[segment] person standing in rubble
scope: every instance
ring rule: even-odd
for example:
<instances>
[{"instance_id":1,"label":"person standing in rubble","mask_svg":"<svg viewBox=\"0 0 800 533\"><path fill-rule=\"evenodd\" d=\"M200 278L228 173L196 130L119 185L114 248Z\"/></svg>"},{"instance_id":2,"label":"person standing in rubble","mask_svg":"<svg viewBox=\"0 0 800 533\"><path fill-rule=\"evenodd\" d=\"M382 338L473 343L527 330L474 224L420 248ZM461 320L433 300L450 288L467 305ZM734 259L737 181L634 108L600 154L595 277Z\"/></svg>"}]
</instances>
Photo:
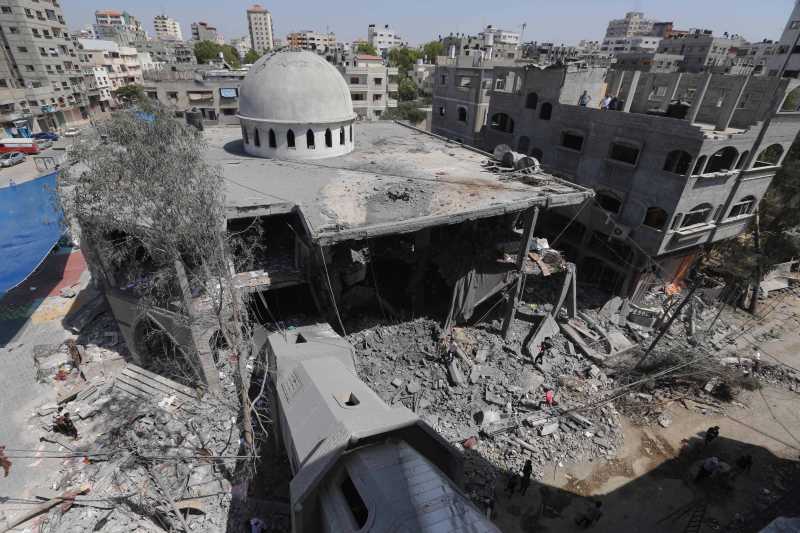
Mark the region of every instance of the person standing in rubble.
<instances>
[{"instance_id":1,"label":"person standing in rubble","mask_svg":"<svg viewBox=\"0 0 800 533\"><path fill-rule=\"evenodd\" d=\"M761 354L759 350L755 349L753 354L752 375L756 375L760 373Z\"/></svg>"},{"instance_id":2,"label":"person standing in rubble","mask_svg":"<svg viewBox=\"0 0 800 533\"><path fill-rule=\"evenodd\" d=\"M53 431L70 437L77 440L79 437L77 429L74 423L70 417L69 413L65 413L56 417L53 424Z\"/></svg>"},{"instance_id":3,"label":"person standing in rubble","mask_svg":"<svg viewBox=\"0 0 800 533\"><path fill-rule=\"evenodd\" d=\"M532 464L531 460L526 460L524 465L522 477L521 482L521 489L520 493L524 496L530 484L532 472Z\"/></svg>"},{"instance_id":4,"label":"person standing in rubble","mask_svg":"<svg viewBox=\"0 0 800 533\"><path fill-rule=\"evenodd\" d=\"M537 355L534 360L534 365L538 366L542 364L545 356L546 355L549 359L551 351L553 347L552 338L548 336L543 341L540 347L539 353Z\"/></svg>"}]
</instances>

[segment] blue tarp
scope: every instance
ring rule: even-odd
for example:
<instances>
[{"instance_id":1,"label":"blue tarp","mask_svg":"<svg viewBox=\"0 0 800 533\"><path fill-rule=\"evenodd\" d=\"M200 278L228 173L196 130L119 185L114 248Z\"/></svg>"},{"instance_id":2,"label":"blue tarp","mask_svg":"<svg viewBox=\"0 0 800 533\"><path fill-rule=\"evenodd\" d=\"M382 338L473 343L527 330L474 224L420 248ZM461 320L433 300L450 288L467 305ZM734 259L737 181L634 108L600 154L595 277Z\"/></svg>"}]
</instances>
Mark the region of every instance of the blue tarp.
<instances>
[{"instance_id":1,"label":"blue tarp","mask_svg":"<svg viewBox=\"0 0 800 533\"><path fill-rule=\"evenodd\" d=\"M0 295L20 284L36 269L58 241L62 233L62 212L55 201L57 171L31 181L7 187L0 188Z\"/></svg>"}]
</instances>

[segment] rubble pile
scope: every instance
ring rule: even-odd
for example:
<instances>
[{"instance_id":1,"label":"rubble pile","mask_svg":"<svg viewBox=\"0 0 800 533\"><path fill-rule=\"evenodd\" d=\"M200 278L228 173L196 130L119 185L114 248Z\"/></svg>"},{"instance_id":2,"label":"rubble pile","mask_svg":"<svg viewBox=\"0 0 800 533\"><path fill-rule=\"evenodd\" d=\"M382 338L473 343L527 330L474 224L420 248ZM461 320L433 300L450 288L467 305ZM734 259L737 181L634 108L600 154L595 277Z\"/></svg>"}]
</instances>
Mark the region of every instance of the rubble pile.
<instances>
[{"instance_id":1,"label":"rubble pile","mask_svg":"<svg viewBox=\"0 0 800 533\"><path fill-rule=\"evenodd\" d=\"M463 384L454 384L444 361L446 351L438 324L427 318L393 325L379 325L350 335L349 340L356 350L356 362L360 377L390 405L400 402L417 413L447 440L468 450L465 467L466 489L476 501L490 497L495 478L508 472L520 472L526 459L532 459L535 477L543 478L545 465L565 461L575 462L612 457L621 443L620 417L611 403L589 411L566 413L566 409L599 400L612 383L599 368L578 355L562 335L554 335L552 354L536 367L531 358L522 354L520 339L525 335L513 335L508 343L496 334L494 328L482 327L455 328L453 336L460 351L456 361L463 375ZM557 405L546 405L545 390L554 390ZM515 329L531 325L518 320Z\"/></svg>"}]
</instances>

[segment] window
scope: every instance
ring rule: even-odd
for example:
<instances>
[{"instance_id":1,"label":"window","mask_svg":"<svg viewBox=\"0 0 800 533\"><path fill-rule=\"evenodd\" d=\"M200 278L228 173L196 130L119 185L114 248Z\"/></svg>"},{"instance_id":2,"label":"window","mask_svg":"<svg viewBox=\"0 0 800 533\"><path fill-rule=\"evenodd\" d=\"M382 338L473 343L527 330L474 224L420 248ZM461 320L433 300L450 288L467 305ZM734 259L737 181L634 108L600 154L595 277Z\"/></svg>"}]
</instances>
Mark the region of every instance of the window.
<instances>
[{"instance_id":1,"label":"window","mask_svg":"<svg viewBox=\"0 0 800 533\"><path fill-rule=\"evenodd\" d=\"M5 14L12 13L12 9L10 7L6 6L2 6L1 11Z\"/></svg>"},{"instance_id":2,"label":"window","mask_svg":"<svg viewBox=\"0 0 800 533\"><path fill-rule=\"evenodd\" d=\"M369 515L369 511L364 501L358 491L349 475L346 474L340 486L341 492L348 507L357 530L362 529L367 523Z\"/></svg>"},{"instance_id":3,"label":"window","mask_svg":"<svg viewBox=\"0 0 800 533\"><path fill-rule=\"evenodd\" d=\"M658 207L649 207L647 210L643 225L662 231L668 219L667 212L663 209Z\"/></svg>"},{"instance_id":4,"label":"window","mask_svg":"<svg viewBox=\"0 0 800 533\"><path fill-rule=\"evenodd\" d=\"M495 113L491 118L490 127L495 130L508 133L513 133L514 129L514 123L513 119L504 113Z\"/></svg>"},{"instance_id":5,"label":"window","mask_svg":"<svg viewBox=\"0 0 800 533\"><path fill-rule=\"evenodd\" d=\"M621 162L632 165L636 165L639 156L640 150L639 148L628 143L622 142L613 142L610 147L609 158L615 161Z\"/></svg>"},{"instance_id":6,"label":"window","mask_svg":"<svg viewBox=\"0 0 800 533\"><path fill-rule=\"evenodd\" d=\"M345 131L344 127L342 127L340 128L339 139L340 145L344 145L345 143Z\"/></svg>"},{"instance_id":7,"label":"window","mask_svg":"<svg viewBox=\"0 0 800 533\"><path fill-rule=\"evenodd\" d=\"M712 210L712 206L709 204L702 204L695 207L684 216L680 226L682 228L703 224L707 222Z\"/></svg>"},{"instance_id":8,"label":"window","mask_svg":"<svg viewBox=\"0 0 800 533\"><path fill-rule=\"evenodd\" d=\"M442 85L446 85L447 83L447 74L442 74L440 77L440 84Z\"/></svg>"},{"instance_id":9,"label":"window","mask_svg":"<svg viewBox=\"0 0 800 533\"><path fill-rule=\"evenodd\" d=\"M19 31L17 27L16 27L13 26L8 28L11 34L18 34Z\"/></svg>"},{"instance_id":10,"label":"window","mask_svg":"<svg viewBox=\"0 0 800 533\"><path fill-rule=\"evenodd\" d=\"M800 20L792 20L790 24L790 29L794 30L799 29L800 29Z\"/></svg>"},{"instance_id":11,"label":"window","mask_svg":"<svg viewBox=\"0 0 800 533\"><path fill-rule=\"evenodd\" d=\"M539 118L543 120L550 120L552 113L552 104L548 103L544 103L541 107L540 111Z\"/></svg>"},{"instance_id":12,"label":"window","mask_svg":"<svg viewBox=\"0 0 800 533\"><path fill-rule=\"evenodd\" d=\"M310 128L306 133L306 138L307 148L310 149L315 149L315 137L314 133Z\"/></svg>"},{"instance_id":13,"label":"window","mask_svg":"<svg viewBox=\"0 0 800 533\"><path fill-rule=\"evenodd\" d=\"M704 155L699 157L692 172L693 176L701 175L703 173L705 164L708 157Z\"/></svg>"},{"instance_id":14,"label":"window","mask_svg":"<svg viewBox=\"0 0 800 533\"><path fill-rule=\"evenodd\" d=\"M607 192L597 192L595 199L598 205L603 209L614 214L618 214L620 211L622 203L620 199L614 194Z\"/></svg>"},{"instance_id":15,"label":"window","mask_svg":"<svg viewBox=\"0 0 800 533\"><path fill-rule=\"evenodd\" d=\"M753 212L756 202L755 198L753 196L749 196L742 199L738 202L732 206L729 216L731 218L742 216L749 215Z\"/></svg>"},{"instance_id":16,"label":"window","mask_svg":"<svg viewBox=\"0 0 800 533\"><path fill-rule=\"evenodd\" d=\"M373 97L373 102L380 102L382 99L382 95L380 94L374 94Z\"/></svg>"},{"instance_id":17,"label":"window","mask_svg":"<svg viewBox=\"0 0 800 533\"><path fill-rule=\"evenodd\" d=\"M458 121L463 122L467 122L468 114L467 116L467 111L465 107L458 107Z\"/></svg>"},{"instance_id":18,"label":"window","mask_svg":"<svg viewBox=\"0 0 800 533\"><path fill-rule=\"evenodd\" d=\"M733 169L738 159L739 153L734 147L725 147L712 155L709 159L704 173L724 172Z\"/></svg>"},{"instance_id":19,"label":"window","mask_svg":"<svg viewBox=\"0 0 800 533\"><path fill-rule=\"evenodd\" d=\"M439 106L439 115L441 116L445 116L446 112L446 110L445 106Z\"/></svg>"},{"instance_id":20,"label":"window","mask_svg":"<svg viewBox=\"0 0 800 533\"><path fill-rule=\"evenodd\" d=\"M530 147L530 139L526 136L519 137L517 151L526 155Z\"/></svg>"},{"instance_id":21,"label":"window","mask_svg":"<svg viewBox=\"0 0 800 533\"><path fill-rule=\"evenodd\" d=\"M7 80L3 79L0 79L0 87L8 87L8 83Z\"/></svg>"},{"instance_id":22,"label":"window","mask_svg":"<svg viewBox=\"0 0 800 533\"><path fill-rule=\"evenodd\" d=\"M527 95L526 100L526 108L531 109L536 109L538 105L538 97L537 93L533 92L532 92Z\"/></svg>"},{"instance_id":23,"label":"window","mask_svg":"<svg viewBox=\"0 0 800 533\"><path fill-rule=\"evenodd\" d=\"M27 17L29 18L33 18L33 15L31 10L27 8L24 9L24 10Z\"/></svg>"},{"instance_id":24,"label":"window","mask_svg":"<svg viewBox=\"0 0 800 533\"><path fill-rule=\"evenodd\" d=\"M290 148L295 148L295 137L294 133L291 129L287 131L287 147Z\"/></svg>"},{"instance_id":25,"label":"window","mask_svg":"<svg viewBox=\"0 0 800 533\"><path fill-rule=\"evenodd\" d=\"M18 49L19 52L23 53L27 53L28 51L27 47L21 46L19 46Z\"/></svg>"},{"instance_id":26,"label":"window","mask_svg":"<svg viewBox=\"0 0 800 533\"><path fill-rule=\"evenodd\" d=\"M755 167L774 166L779 164L784 150L782 146L778 144L773 144L761 152L756 159Z\"/></svg>"},{"instance_id":27,"label":"window","mask_svg":"<svg viewBox=\"0 0 800 533\"><path fill-rule=\"evenodd\" d=\"M570 132L562 132L561 142L561 146L572 150L581 151L584 139L584 138L581 134Z\"/></svg>"},{"instance_id":28,"label":"window","mask_svg":"<svg viewBox=\"0 0 800 533\"><path fill-rule=\"evenodd\" d=\"M665 171L681 175L687 174L689 170L692 158L690 154L682 150L674 150L667 155L663 169Z\"/></svg>"},{"instance_id":29,"label":"window","mask_svg":"<svg viewBox=\"0 0 800 533\"><path fill-rule=\"evenodd\" d=\"M242 134L243 140L245 144L249 144L249 138L247 130L245 126L243 124L242 129Z\"/></svg>"},{"instance_id":30,"label":"window","mask_svg":"<svg viewBox=\"0 0 800 533\"><path fill-rule=\"evenodd\" d=\"M35 70L34 66L32 65L25 65L25 67L26 71L31 72Z\"/></svg>"},{"instance_id":31,"label":"window","mask_svg":"<svg viewBox=\"0 0 800 533\"><path fill-rule=\"evenodd\" d=\"M350 84L352 85L356 85L360 84L360 80L359 77L350 77Z\"/></svg>"},{"instance_id":32,"label":"window","mask_svg":"<svg viewBox=\"0 0 800 533\"><path fill-rule=\"evenodd\" d=\"M34 28L31 30L34 37L41 37L41 36L38 29Z\"/></svg>"},{"instance_id":33,"label":"window","mask_svg":"<svg viewBox=\"0 0 800 533\"><path fill-rule=\"evenodd\" d=\"M472 87L472 78L468 76L462 76L458 78L458 87L461 88L467 89Z\"/></svg>"},{"instance_id":34,"label":"window","mask_svg":"<svg viewBox=\"0 0 800 533\"><path fill-rule=\"evenodd\" d=\"M330 148L331 147L333 146L332 134L330 129L328 128L325 133L325 141L326 147Z\"/></svg>"}]
</instances>

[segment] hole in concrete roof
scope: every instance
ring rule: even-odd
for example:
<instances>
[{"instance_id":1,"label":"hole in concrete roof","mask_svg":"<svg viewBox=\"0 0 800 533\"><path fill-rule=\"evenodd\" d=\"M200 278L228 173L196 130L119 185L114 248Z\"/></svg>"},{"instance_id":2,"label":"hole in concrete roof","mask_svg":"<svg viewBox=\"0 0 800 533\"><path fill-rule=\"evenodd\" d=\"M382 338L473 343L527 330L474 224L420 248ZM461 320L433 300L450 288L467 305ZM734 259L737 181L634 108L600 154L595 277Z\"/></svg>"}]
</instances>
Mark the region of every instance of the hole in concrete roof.
<instances>
[{"instance_id":1,"label":"hole in concrete roof","mask_svg":"<svg viewBox=\"0 0 800 533\"><path fill-rule=\"evenodd\" d=\"M295 340L295 344L303 343L307 343L308 342L306 338L301 334L298 334Z\"/></svg>"}]
</instances>

